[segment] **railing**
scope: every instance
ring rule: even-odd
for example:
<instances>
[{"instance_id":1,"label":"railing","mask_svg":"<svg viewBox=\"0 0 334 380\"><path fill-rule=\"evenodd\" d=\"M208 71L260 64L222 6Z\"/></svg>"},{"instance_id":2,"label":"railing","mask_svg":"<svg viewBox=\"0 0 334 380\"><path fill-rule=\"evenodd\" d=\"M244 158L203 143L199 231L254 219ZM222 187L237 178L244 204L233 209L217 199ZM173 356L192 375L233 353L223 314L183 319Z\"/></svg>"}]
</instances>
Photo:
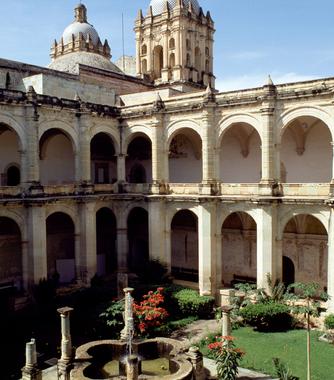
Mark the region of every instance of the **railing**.
<instances>
[{"instance_id":1,"label":"railing","mask_svg":"<svg viewBox=\"0 0 334 380\"><path fill-rule=\"evenodd\" d=\"M73 184L60 184L58 185L47 185L43 186L45 196L46 195L70 195L75 193L75 185Z\"/></svg>"},{"instance_id":2,"label":"railing","mask_svg":"<svg viewBox=\"0 0 334 380\"><path fill-rule=\"evenodd\" d=\"M222 196L228 196L232 195L237 196L241 195L246 196L257 196L259 193L259 188L257 183L248 184L244 183L222 183L220 186L220 191Z\"/></svg>"},{"instance_id":3,"label":"railing","mask_svg":"<svg viewBox=\"0 0 334 380\"><path fill-rule=\"evenodd\" d=\"M200 193L200 184L192 183L171 183L167 186L169 186L169 193L175 195L188 195L193 194L195 195Z\"/></svg>"},{"instance_id":4,"label":"railing","mask_svg":"<svg viewBox=\"0 0 334 380\"><path fill-rule=\"evenodd\" d=\"M11 197L16 197L20 196L22 192L22 188L19 186L3 186L1 187L0 188L0 198Z\"/></svg>"},{"instance_id":5,"label":"railing","mask_svg":"<svg viewBox=\"0 0 334 380\"><path fill-rule=\"evenodd\" d=\"M139 194L148 194L152 193L152 184L146 183L127 183L123 185L123 188L124 192L128 193Z\"/></svg>"},{"instance_id":6,"label":"railing","mask_svg":"<svg viewBox=\"0 0 334 380\"><path fill-rule=\"evenodd\" d=\"M115 184L94 184L94 193L114 193L115 191L115 186L118 186Z\"/></svg>"},{"instance_id":7,"label":"railing","mask_svg":"<svg viewBox=\"0 0 334 380\"><path fill-rule=\"evenodd\" d=\"M283 191L283 195L286 196L312 196L325 197L329 196L330 192L330 184L328 183L304 183L300 184L296 183L286 183L282 184Z\"/></svg>"}]
</instances>

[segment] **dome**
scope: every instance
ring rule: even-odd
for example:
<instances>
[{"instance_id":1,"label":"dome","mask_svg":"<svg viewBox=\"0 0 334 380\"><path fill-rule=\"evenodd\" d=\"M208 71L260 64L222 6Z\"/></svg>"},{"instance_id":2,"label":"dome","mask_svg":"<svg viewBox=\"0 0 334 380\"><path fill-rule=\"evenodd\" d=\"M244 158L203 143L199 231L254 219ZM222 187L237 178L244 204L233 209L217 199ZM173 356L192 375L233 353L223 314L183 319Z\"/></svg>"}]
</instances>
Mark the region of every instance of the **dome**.
<instances>
[{"instance_id":1,"label":"dome","mask_svg":"<svg viewBox=\"0 0 334 380\"><path fill-rule=\"evenodd\" d=\"M150 5L152 8L153 15L158 15L162 13L163 13L165 7L166 1L168 1L169 7L171 10L176 6L177 0L151 0ZM183 0L184 5L188 7L189 2L191 2L194 10L198 15L200 7L197 0Z\"/></svg>"},{"instance_id":2,"label":"dome","mask_svg":"<svg viewBox=\"0 0 334 380\"><path fill-rule=\"evenodd\" d=\"M64 44L65 45L71 42L72 42L72 34L76 37L78 37L80 32L81 33L82 33L85 40L87 40L88 35L90 36L94 45L97 45L99 40L99 36L97 32L93 26L89 24L88 23L75 21L67 27L64 31L62 36Z\"/></svg>"},{"instance_id":3,"label":"dome","mask_svg":"<svg viewBox=\"0 0 334 380\"><path fill-rule=\"evenodd\" d=\"M122 73L120 69L108 59L100 55L94 53L79 51L81 52L75 52L61 56L56 59L47 66L51 69L70 73L75 74L79 74L79 64L101 69L115 72Z\"/></svg>"}]
</instances>

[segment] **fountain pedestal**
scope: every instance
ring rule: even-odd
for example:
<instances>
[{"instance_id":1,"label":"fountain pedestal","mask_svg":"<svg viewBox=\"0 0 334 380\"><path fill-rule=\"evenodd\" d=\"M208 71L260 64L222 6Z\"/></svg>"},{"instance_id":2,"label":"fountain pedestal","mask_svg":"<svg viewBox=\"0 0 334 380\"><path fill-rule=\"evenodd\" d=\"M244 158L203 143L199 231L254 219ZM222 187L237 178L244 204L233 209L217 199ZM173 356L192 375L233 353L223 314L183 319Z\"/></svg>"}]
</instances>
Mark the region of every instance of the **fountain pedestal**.
<instances>
[{"instance_id":1,"label":"fountain pedestal","mask_svg":"<svg viewBox=\"0 0 334 380\"><path fill-rule=\"evenodd\" d=\"M131 355L126 358L126 370L127 380L138 380L139 372L139 361L138 356L134 355Z\"/></svg>"}]
</instances>

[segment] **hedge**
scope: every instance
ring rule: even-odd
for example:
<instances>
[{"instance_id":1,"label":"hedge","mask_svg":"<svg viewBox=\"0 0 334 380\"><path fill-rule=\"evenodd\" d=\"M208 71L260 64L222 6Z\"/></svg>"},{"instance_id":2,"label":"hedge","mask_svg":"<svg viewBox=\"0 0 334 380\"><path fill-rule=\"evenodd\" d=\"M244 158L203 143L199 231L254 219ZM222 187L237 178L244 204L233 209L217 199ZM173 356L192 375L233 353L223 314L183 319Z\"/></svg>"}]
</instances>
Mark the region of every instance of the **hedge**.
<instances>
[{"instance_id":1,"label":"hedge","mask_svg":"<svg viewBox=\"0 0 334 380\"><path fill-rule=\"evenodd\" d=\"M197 291L190 289L182 289L182 290L175 292L172 296L176 301L179 310L183 316L194 316L200 318L208 319L212 317L215 301L214 297L210 296L200 296Z\"/></svg>"}]
</instances>

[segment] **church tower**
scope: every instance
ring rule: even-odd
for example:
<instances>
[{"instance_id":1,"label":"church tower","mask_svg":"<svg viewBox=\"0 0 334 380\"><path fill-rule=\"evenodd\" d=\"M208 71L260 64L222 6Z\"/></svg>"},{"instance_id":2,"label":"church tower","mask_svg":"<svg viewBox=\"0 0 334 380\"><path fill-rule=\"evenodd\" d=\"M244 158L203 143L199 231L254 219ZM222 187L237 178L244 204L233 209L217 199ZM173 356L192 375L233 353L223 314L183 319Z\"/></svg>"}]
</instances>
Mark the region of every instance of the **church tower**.
<instances>
[{"instance_id":1,"label":"church tower","mask_svg":"<svg viewBox=\"0 0 334 380\"><path fill-rule=\"evenodd\" d=\"M209 85L214 89L213 60L213 49L214 23L208 11L205 16L197 0L151 0L148 14L144 17L141 9L135 22L136 44L136 70L138 76L147 77L157 85L176 84L184 84L194 87L205 87Z\"/></svg>"}]
</instances>

